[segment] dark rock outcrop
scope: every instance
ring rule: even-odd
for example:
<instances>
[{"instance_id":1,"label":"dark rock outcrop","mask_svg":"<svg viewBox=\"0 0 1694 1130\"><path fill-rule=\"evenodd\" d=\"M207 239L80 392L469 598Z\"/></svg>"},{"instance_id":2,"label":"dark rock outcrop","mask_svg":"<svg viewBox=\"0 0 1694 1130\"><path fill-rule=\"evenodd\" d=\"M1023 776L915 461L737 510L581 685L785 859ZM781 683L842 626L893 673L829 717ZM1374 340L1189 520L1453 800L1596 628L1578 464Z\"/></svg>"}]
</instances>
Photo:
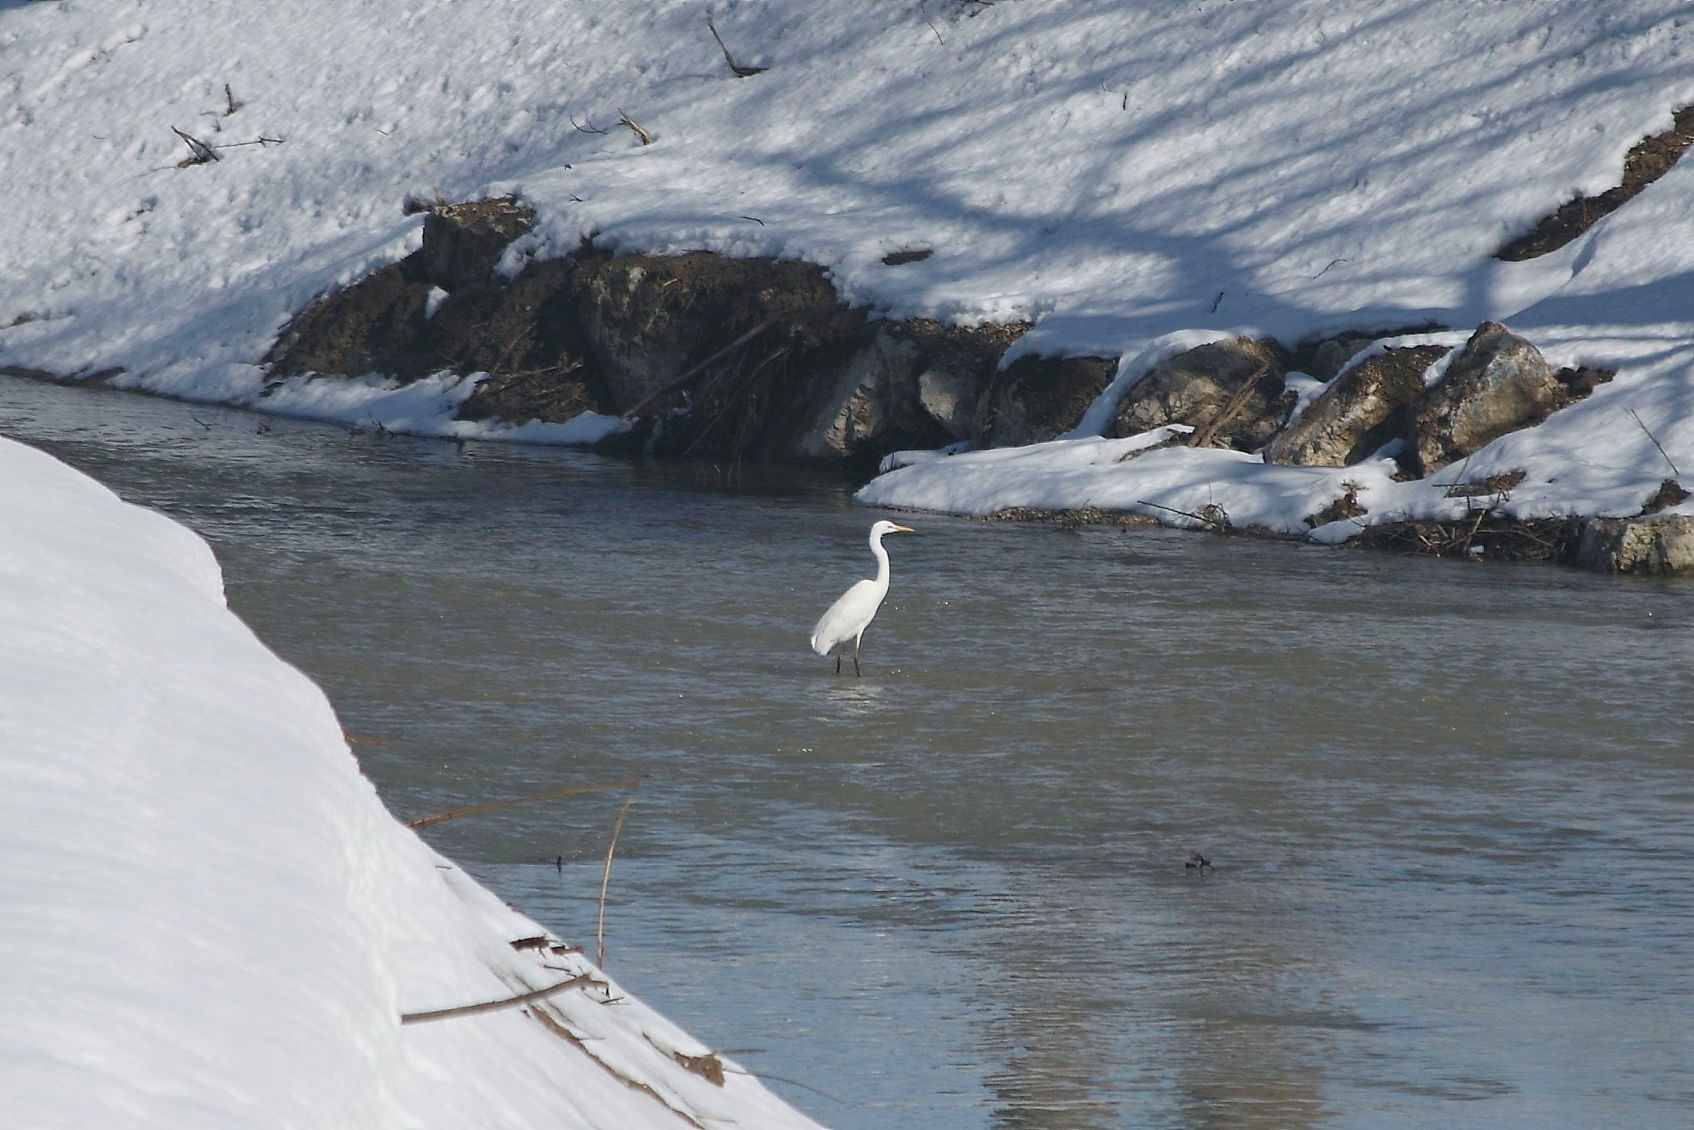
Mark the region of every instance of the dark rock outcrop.
<instances>
[{"instance_id":1,"label":"dark rock outcrop","mask_svg":"<svg viewBox=\"0 0 1694 1130\"><path fill-rule=\"evenodd\" d=\"M780 457L865 462L890 450L939 446L969 438L979 403L995 379L999 357L1027 327L1023 324L952 327L927 319L873 321L816 360L816 389L804 399L810 409L802 418L784 422L774 453Z\"/></svg>"},{"instance_id":2,"label":"dark rock outcrop","mask_svg":"<svg viewBox=\"0 0 1694 1130\"><path fill-rule=\"evenodd\" d=\"M1441 382L1423 391L1413 409L1408 452L1423 476L1474 452L1500 436L1540 422L1567 401L1564 389L1536 347L1497 322L1484 322L1452 360Z\"/></svg>"},{"instance_id":3,"label":"dark rock outcrop","mask_svg":"<svg viewBox=\"0 0 1694 1130\"><path fill-rule=\"evenodd\" d=\"M1090 404L1101 394L1116 372L1117 359L1078 356L1054 358L1025 354L997 374L981 399L971 427L971 442L978 447L1020 445L1051 440L1077 424Z\"/></svg>"},{"instance_id":4,"label":"dark rock outcrop","mask_svg":"<svg viewBox=\"0 0 1694 1130\"><path fill-rule=\"evenodd\" d=\"M1284 387L1285 355L1276 344L1237 337L1192 349L1152 368L1129 389L1119 407L1108 434L1125 437L1169 424L1184 423L1199 429L1209 426L1228 406L1234 409L1217 430L1241 450L1254 450L1269 440L1281 425L1294 400ZM1243 399L1230 404L1249 382L1253 385Z\"/></svg>"},{"instance_id":5,"label":"dark rock outcrop","mask_svg":"<svg viewBox=\"0 0 1694 1130\"><path fill-rule=\"evenodd\" d=\"M779 329L791 348L804 352L841 340L865 321L863 312L848 310L839 300L823 268L799 260L731 259L701 251L678 256L634 255L583 260L583 283L576 296L579 323L606 383L615 411L627 412L676 380L679 376L748 331L762 324Z\"/></svg>"},{"instance_id":6,"label":"dark rock outcrop","mask_svg":"<svg viewBox=\"0 0 1694 1130\"><path fill-rule=\"evenodd\" d=\"M1388 348L1349 369L1320 393L1299 417L1275 435L1263 449L1266 462L1297 465L1342 466L1358 462L1408 431L1410 407L1424 391L1422 373L1449 350L1443 346Z\"/></svg>"},{"instance_id":7,"label":"dark rock outcrop","mask_svg":"<svg viewBox=\"0 0 1694 1130\"><path fill-rule=\"evenodd\" d=\"M441 206L429 210L425 220L419 265L424 281L450 292L485 283L509 244L533 228L534 211L509 198L494 199Z\"/></svg>"},{"instance_id":8,"label":"dark rock outcrop","mask_svg":"<svg viewBox=\"0 0 1694 1130\"><path fill-rule=\"evenodd\" d=\"M1071 426L1109 378L1116 362L1098 359L1026 359L1000 374L999 360L1028 324L952 327L926 319L876 320L841 303L825 270L799 260L730 259L701 251L678 256L614 256L586 247L569 256L530 263L508 281L493 273L510 240L530 228L533 216L507 199L431 208L418 254L318 300L296 318L266 358L275 374L361 375L374 372L409 380L442 371L485 374L459 411L462 418L562 421L588 410L629 415L637 428L613 441L663 453L712 457L818 461L871 466L891 449L938 446L964 439L995 444L1050 437Z\"/></svg>"},{"instance_id":9,"label":"dark rock outcrop","mask_svg":"<svg viewBox=\"0 0 1694 1130\"><path fill-rule=\"evenodd\" d=\"M426 328L426 304L431 285L421 279L414 258L376 270L359 282L313 303L294 318L264 359L275 374L288 375L311 372L358 376L376 372L418 376L420 342Z\"/></svg>"}]
</instances>

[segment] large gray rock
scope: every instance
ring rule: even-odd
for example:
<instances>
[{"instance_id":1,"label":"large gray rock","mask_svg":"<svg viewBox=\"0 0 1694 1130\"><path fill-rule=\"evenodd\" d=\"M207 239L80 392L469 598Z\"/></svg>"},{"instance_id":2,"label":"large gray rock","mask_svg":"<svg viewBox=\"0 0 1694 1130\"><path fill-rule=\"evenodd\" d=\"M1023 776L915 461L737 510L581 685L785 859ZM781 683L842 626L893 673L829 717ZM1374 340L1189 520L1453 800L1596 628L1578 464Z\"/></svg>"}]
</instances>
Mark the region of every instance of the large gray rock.
<instances>
[{"instance_id":1,"label":"large gray rock","mask_svg":"<svg viewBox=\"0 0 1694 1130\"><path fill-rule=\"evenodd\" d=\"M1682 515L1647 518L1593 519L1586 524L1578 550L1577 565L1598 572L1661 575L1694 572L1694 518Z\"/></svg>"},{"instance_id":2,"label":"large gray rock","mask_svg":"<svg viewBox=\"0 0 1694 1130\"><path fill-rule=\"evenodd\" d=\"M1424 391L1413 408L1409 447L1423 476L1473 453L1500 436L1538 423L1567 401L1562 386L1536 347L1498 322L1484 322L1450 364L1442 382Z\"/></svg>"},{"instance_id":3,"label":"large gray rock","mask_svg":"<svg viewBox=\"0 0 1694 1130\"><path fill-rule=\"evenodd\" d=\"M917 378L917 400L923 411L955 441L968 438L978 403L993 377L993 366L973 365L958 357L950 355L936 358L922 369Z\"/></svg>"},{"instance_id":4,"label":"large gray rock","mask_svg":"<svg viewBox=\"0 0 1694 1130\"><path fill-rule=\"evenodd\" d=\"M1111 380L1118 364L1115 358L1085 357L1054 358L1026 354L998 373L979 403L971 426L971 442L978 447L1024 445L1053 439L1078 424L1084 412Z\"/></svg>"},{"instance_id":5,"label":"large gray rock","mask_svg":"<svg viewBox=\"0 0 1694 1130\"><path fill-rule=\"evenodd\" d=\"M895 435L906 437L930 421L917 419L922 413L919 403L919 372L925 358L917 342L892 330L886 323L872 328L867 343L849 354L830 384L818 390L816 411L793 440L790 454L804 459L841 460L851 458L866 448L887 446Z\"/></svg>"},{"instance_id":6,"label":"large gray rock","mask_svg":"<svg viewBox=\"0 0 1694 1130\"><path fill-rule=\"evenodd\" d=\"M1275 435L1264 448L1264 458L1271 463L1318 466L1344 466L1362 460L1406 431L1410 407L1424 390L1422 374L1448 350L1442 346L1417 346L1405 348L1391 348L1364 360L1335 379L1320 393L1300 416Z\"/></svg>"},{"instance_id":7,"label":"large gray rock","mask_svg":"<svg viewBox=\"0 0 1694 1130\"><path fill-rule=\"evenodd\" d=\"M1111 436L1130 436L1172 423L1185 423L1200 429L1210 424L1249 380L1255 387L1219 432L1242 450L1252 450L1267 442L1280 426L1291 403L1283 384L1284 369L1280 356L1271 345L1245 338L1234 338L1191 349L1151 369L1128 390L1108 431Z\"/></svg>"}]
</instances>

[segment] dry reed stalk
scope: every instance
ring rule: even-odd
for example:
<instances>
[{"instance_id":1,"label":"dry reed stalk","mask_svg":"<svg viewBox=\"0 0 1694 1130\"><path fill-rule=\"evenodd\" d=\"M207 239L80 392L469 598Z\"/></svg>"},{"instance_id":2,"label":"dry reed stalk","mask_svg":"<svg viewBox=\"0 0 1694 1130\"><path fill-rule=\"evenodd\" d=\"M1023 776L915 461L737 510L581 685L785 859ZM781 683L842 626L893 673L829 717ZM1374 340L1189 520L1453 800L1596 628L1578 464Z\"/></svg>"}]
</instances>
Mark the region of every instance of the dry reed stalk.
<instances>
[{"instance_id":1,"label":"dry reed stalk","mask_svg":"<svg viewBox=\"0 0 1694 1130\"><path fill-rule=\"evenodd\" d=\"M602 880L600 887L596 932L596 965L604 970L604 917L606 896L615 848L627 813L634 800L624 802L614 823L606 854Z\"/></svg>"}]
</instances>

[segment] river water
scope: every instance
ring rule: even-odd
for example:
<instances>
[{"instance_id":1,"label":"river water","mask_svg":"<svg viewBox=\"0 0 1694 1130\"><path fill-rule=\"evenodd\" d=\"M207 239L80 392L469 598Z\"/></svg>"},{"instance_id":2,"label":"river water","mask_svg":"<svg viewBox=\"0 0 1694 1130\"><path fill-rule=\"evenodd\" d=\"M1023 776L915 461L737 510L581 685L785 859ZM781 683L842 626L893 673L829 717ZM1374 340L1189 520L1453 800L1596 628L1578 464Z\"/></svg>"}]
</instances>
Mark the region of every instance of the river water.
<instances>
[{"instance_id":1,"label":"river water","mask_svg":"<svg viewBox=\"0 0 1694 1130\"><path fill-rule=\"evenodd\" d=\"M556 450L349 435L341 429L101 392L0 379L0 433L35 443L200 531L223 561L231 604L271 646L323 684L388 806L402 818L577 782L640 778L640 790L546 802L439 824L424 834L522 910L592 950L602 854L620 803L632 797L606 901L606 965L621 982L829 1125L862 1130L1250 1126L1689 1126L1694 1096L1694 584L1599 577L1543 567L1464 565L1164 531L1053 528L906 515L917 534L890 538L895 586L865 641L864 678L839 677L805 645L816 615L872 562L863 540L873 519L838 481L788 472L726 486L711 466L645 465ZM1204 851L1216 874L1184 868L1189 850Z\"/></svg>"}]
</instances>

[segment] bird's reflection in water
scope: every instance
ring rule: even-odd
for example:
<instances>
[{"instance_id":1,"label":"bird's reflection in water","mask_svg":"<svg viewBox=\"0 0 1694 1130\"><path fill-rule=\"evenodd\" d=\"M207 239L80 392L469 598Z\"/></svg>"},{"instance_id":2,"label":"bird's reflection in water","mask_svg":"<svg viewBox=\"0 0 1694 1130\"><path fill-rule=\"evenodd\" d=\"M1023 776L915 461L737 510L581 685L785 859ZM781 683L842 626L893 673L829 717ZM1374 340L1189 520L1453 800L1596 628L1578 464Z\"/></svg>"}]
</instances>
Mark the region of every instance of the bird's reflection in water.
<instances>
[{"instance_id":1,"label":"bird's reflection in water","mask_svg":"<svg viewBox=\"0 0 1694 1130\"><path fill-rule=\"evenodd\" d=\"M819 681L814 692L819 701L830 706L832 715L859 716L869 714L886 706L890 700L890 687L872 680L859 680L851 682L836 679L832 677L827 681Z\"/></svg>"}]
</instances>

